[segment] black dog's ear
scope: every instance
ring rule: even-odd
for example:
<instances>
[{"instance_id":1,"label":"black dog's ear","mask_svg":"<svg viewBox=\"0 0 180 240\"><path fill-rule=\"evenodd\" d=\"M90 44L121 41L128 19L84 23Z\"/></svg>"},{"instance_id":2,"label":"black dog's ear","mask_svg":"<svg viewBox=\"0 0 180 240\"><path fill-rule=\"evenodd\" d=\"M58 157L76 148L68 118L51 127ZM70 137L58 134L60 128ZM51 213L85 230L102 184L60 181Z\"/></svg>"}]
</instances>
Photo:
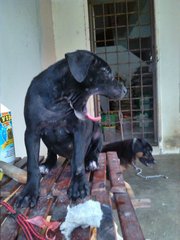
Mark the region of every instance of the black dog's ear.
<instances>
[{"instance_id":1,"label":"black dog's ear","mask_svg":"<svg viewBox=\"0 0 180 240\"><path fill-rule=\"evenodd\" d=\"M152 147L149 143L148 141L143 138L138 138L139 141L141 141L144 147L149 147L150 150L153 151Z\"/></svg>"},{"instance_id":2,"label":"black dog's ear","mask_svg":"<svg viewBox=\"0 0 180 240\"><path fill-rule=\"evenodd\" d=\"M69 67L71 73L75 79L77 81L80 83L84 81L87 76L89 68L94 58L94 55L90 52L83 50L77 50L77 51L70 53L65 54L65 58L67 59Z\"/></svg>"}]
</instances>

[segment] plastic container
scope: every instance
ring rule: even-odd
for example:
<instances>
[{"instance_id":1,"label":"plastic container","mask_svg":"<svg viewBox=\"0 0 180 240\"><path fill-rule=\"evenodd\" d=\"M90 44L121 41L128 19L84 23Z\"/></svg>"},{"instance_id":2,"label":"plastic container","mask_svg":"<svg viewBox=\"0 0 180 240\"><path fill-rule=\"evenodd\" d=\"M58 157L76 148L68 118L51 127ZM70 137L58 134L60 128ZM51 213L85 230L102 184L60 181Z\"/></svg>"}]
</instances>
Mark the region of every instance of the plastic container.
<instances>
[{"instance_id":1,"label":"plastic container","mask_svg":"<svg viewBox=\"0 0 180 240\"><path fill-rule=\"evenodd\" d=\"M12 120L11 111L6 107L2 104L0 104L0 161L3 161L9 163L13 163L15 160L15 151L13 133L12 124Z\"/></svg>"}]
</instances>

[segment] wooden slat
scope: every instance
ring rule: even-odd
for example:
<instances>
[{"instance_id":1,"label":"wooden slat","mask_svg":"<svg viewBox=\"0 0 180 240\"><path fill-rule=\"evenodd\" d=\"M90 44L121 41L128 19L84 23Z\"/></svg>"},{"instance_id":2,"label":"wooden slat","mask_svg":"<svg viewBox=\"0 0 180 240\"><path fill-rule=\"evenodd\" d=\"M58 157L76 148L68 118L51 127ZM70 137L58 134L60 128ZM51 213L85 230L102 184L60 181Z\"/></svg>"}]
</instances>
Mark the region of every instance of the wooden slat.
<instances>
[{"instance_id":1,"label":"wooden slat","mask_svg":"<svg viewBox=\"0 0 180 240\"><path fill-rule=\"evenodd\" d=\"M99 191L97 192L101 191L99 192L104 191L106 191L106 154L102 154L104 153L100 154L98 162L99 164L99 169L93 173L92 188L91 193L94 194L92 193Z\"/></svg>"},{"instance_id":2,"label":"wooden slat","mask_svg":"<svg viewBox=\"0 0 180 240\"><path fill-rule=\"evenodd\" d=\"M53 220L64 221L67 213L67 207L70 203L70 202L67 195L67 190L69 186L71 178L71 169L69 165L63 170L63 171L58 181L54 186L52 192L53 192L53 196L57 196L57 199L54 205L53 204L51 215L52 213L52 218ZM77 228L72 234L72 240L89 240L89 228L84 229L80 228ZM56 232L56 238L60 240L63 239L63 236L60 231ZM89 177L89 174L86 176Z\"/></svg>"},{"instance_id":3,"label":"wooden slat","mask_svg":"<svg viewBox=\"0 0 180 240\"><path fill-rule=\"evenodd\" d=\"M63 170L62 162L57 161L57 166L51 170L48 174L43 177L40 184L40 196L39 198L36 206L28 212L28 218L31 218L37 216L43 216L46 220L46 218L50 213L50 211L54 201L54 199L52 195L52 189L56 181L60 176ZM25 239L24 238L24 233L21 231L20 230L17 240Z\"/></svg>"},{"instance_id":4,"label":"wooden slat","mask_svg":"<svg viewBox=\"0 0 180 240\"><path fill-rule=\"evenodd\" d=\"M98 164L99 162L99 168L97 171L93 172L92 186L91 193L93 199L102 203L103 204L111 205L110 204L110 199L108 191L107 193L106 184L106 155L105 153L101 153L99 157Z\"/></svg>"},{"instance_id":5,"label":"wooden slat","mask_svg":"<svg viewBox=\"0 0 180 240\"><path fill-rule=\"evenodd\" d=\"M112 206L109 193L107 190L106 182L107 178L106 167L106 155L105 153L101 153L99 157L99 168L98 170L94 172L93 176L92 185L91 195L93 199L98 201L102 204L101 206L103 211L103 218L101 222L100 228L98 229L97 233L101 240L102 239L115 240L116 238L116 232L113 219L112 212Z\"/></svg>"},{"instance_id":6,"label":"wooden slat","mask_svg":"<svg viewBox=\"0 0 180 240\"><path fill-rule=\"evenodd\" d=\"M123 178L122 174L120 170L120 161L117 156L118 155L114 152L108 152L107 155L108 164L110 171L110 178L112 186L112 191L113 191L116 203L117 209L118 214L121 226L123 237L124 240L143 240L145 239L133 207L130 199L128 194L125 190L125 187Z\"/></svg>"},{"instance_id":7,"label":"wooden slat","mask_svg":"<svg viewBox=\"0 0 180 240\"><path fill-rule=\"evenodd\" d=\"M2 198L1 200L5 199L7 197L15 191L15 190L21 185L12 179L6 176L4 176L3 179L3 181L1 181L1 186L0 197ZM25 168L27 160L27 158L25 157L23 158L16 158L14 165L18 167ZM0 220L0 224L5 220L8 215L7 211L3 206L1 209ZM18 190L12 199L11 199L7 202L13 206L15 201L15 198L19 193L22 189L22 188ZM40 157L40 161L42 161L43 157ZM6 227L3 228L6 229ZM7 224L9 223L4 223ZM6 233L6 230L5 231Z\"/></svg>"},{"instance_id":8,"label":"wooden slat","mask_svg":"<svg viewBox=\"0 0 180 240\"><path fill-rule=\"evenodd\" d=\"M136 216L130 199L125 188L123 176L120 170L120 164L116 154L114 153L107 153L109 154L102 153L99 157L99 169L93 173L86 173L87 179L91 179L91 198L100 201L107 210L108 214L103 215L103 218L100 229L98 229L98 235L101 239L103 233L103 239L114 240L116 239L116 234L113 221L111 206L112 206L109 189L107 186L107 180L106 165L108 161L110 181L111 179L111 191L113 192L117 210L122 230L124 240L143 240L144 237ZM67 206L70 202L67 195L67 190L71 180L71 169L67 162L63 165L58 163L58 167L52 169L50 173L41 180L41 194L36 207L30 210L29 208L23 209L19 209L29 217L40 215L46 218L49 214L51 217L51 221L64 221L67 211ZM3 214L0 220L4 221L1 227L1 239L14 240L24 240L25 237L21 229L20 230L15 221L7 216L7 211L1 208ZM90 228L85 229L77 228L72 234L72 240L90 240ZM21 185L12 180L3 184L2 191L10 193ZM16 162L19 167L24 167L26 163L26 157ZM57 239L62 240L63 237L59 229L55 233ZM13 206L15 196L8 201Z\"/></svg>"},{"instance_id":9,"label":"wooden slat","mask_svg":"<svg viewBox=\"0 0 180 240\"><path fill-rule=\"evenodd\" d=\"M40 195L42 196L46 196L51 190L56 181L59 177L61 173L63 170L63 166L61 166L59 162L57 162L57 166L55 168L51 169L51 170L48 174L44 176L41 182Z\"/></svg>"},{"instance_id":10,"label":"wooden slat","mask_svg":"<svg viewBox=\"0 0 180 240\"><path fill-rule=\"evenodd\" d=\"M10 218L6 219L6 224L1 225L0 234L0 239L13 240L16 238L18 231L17 233L18 226L14 220L15 219L13 219L9 217Z\"/></svg>"},{"instance_id":11,"label":"wooden slat","mask_svg":"<svg viewBox=\"0 0 180 240\"><path fill-rule=\"evenodd\" d=\"M67 194L67 190L69 186L71 177L71 170L69 165L67 165L64 169L60 177L57 182L54 186L52 190L52 194L57 197L55 202L54 203L52 208L51 211L52 220L58 221L62 221L61 222L65 220L65 217L67 213L67 205L69 204L69 200ZM61 233L59 229L56 233L56 238L60 240L63 239L63 235Z\"/></svg>"}]
</instances>

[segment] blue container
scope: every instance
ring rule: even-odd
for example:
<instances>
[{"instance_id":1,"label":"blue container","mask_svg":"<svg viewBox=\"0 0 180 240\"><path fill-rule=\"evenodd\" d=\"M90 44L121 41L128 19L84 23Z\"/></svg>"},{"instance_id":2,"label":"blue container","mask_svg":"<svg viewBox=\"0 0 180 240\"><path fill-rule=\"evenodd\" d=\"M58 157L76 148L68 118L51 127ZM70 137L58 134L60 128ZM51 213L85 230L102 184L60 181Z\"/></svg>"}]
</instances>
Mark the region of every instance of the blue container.
<instances>
[{"instance_id":1,"label":"blue container","mask_svg":"<svg viewBox=\"0 0 180 240\"><path fill-rule=\"evenodd\" d=\"M15 160L15 153L14 142L12 126L12 118L11 113L4 105L0 104L0 111L1 109L0 116L0 161L3 161L9 163L13 163Z\"/></svg>"}]
</instances>

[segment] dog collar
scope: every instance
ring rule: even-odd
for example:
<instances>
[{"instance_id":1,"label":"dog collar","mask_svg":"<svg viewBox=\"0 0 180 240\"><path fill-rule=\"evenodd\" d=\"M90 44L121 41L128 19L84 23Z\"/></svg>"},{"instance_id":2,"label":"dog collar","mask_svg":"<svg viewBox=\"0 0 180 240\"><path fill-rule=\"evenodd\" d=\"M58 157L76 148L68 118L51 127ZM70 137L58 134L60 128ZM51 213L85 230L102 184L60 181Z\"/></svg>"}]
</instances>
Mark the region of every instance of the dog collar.
<instances>
[{"instance_id":1,"label":"dog collar","mask_svg":"<svg viewBox=\"0 0 180 240\"><path fill-rule=\"evenodd\" d=\"M132 147L133 154L135 149L134 148L134 147L137 140L137 138L133 138Z\"/></svg>"}]
</instances>

